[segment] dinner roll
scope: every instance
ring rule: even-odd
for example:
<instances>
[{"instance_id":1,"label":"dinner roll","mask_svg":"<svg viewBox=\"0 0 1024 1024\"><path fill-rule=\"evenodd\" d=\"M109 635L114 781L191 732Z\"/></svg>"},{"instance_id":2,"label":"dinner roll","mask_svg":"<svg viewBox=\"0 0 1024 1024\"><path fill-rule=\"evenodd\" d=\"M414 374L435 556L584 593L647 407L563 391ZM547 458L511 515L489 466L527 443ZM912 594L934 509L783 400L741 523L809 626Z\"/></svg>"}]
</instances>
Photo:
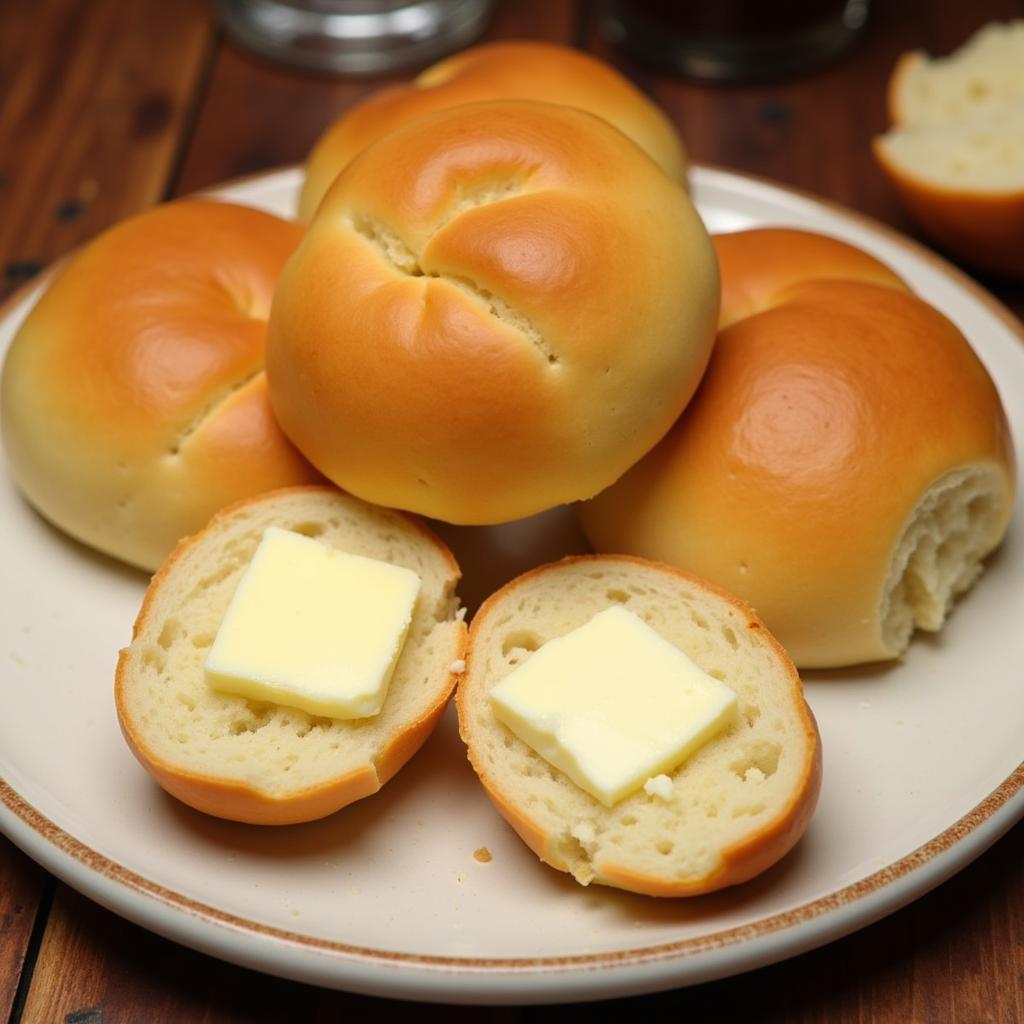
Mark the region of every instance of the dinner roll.
<instances>
[{"instance_id":1,"label":"dinner roll","mask_svg":"<svg viewBox=\"0 0 1024 1024\"><path fill-rule=\"evenodd\" d=\"M912 216L939 245L978 268L1017 276L1024 275L1024 81L1024 21L987 24L950 56L933 58L918 50L903 55L890 78L888 102L893 128L873 141L874 154Z\"/></svg>"},{"instance_id":2,"label":"dinner roll","mask_svg":"<svg viewBox=\"0 0 1024 1024\"><path fill-rule=\"evenodd\" d=\"M270 318L267 367L273 405L283 429L307 458L339 486L367 500L462 524L497 523L593 494L609 484L665 434L694 391L710 353L719 300L715 252L686 193L627 138L598 117L567 107L524 101L498 101L460 106L425 116L379 140L356 159L335 183L281 279Z\"/></svg>"},{"instance_id":3,"label":"dinner roll","mask_svg":"<svg viewBox=\"0 0 1024 1024\"><path fill-rule=\"evenodd\" d=\"M152 580L134 627L132 643L119 654L114 693L119 723L132 752L163 788L188 805L215 816L257 824L287 824L320 818L379 790L420 747L439 719L454 688L458 663L464 655L466 634L454 591L460 570L447 548L418 521L399 513L370 506L327 486L284 489L248 499L219 512L203 530L182 542ZM379 715L344 721L315 715L292 707L254 700L213 689L204 676L204 662L233 594L265 531L271 525L293 531L346 552L399 565L416 572L422 581L409 629Z\"/></svg>"},{"instance_id":4,"label":"dinner roll","mask_svg":"<svg viewBox=\"0 0 1024 1024\"><path fill-rule=\"evenodd\" d=\"M555 102L586 110L605 119L643 148L678 182L685 182L686 158L678 132L657 106L611 66L583 52L554 44L534 41L503 41L469 48L423 71L413 82L376 91L331 125L311 151L299 203L299 220L309 222L337 174L367 145L418 116L464 103L492 99L528 99Z\"/></svg>"},{"instance_id":5,"label":"dinner roll","mask_svg":"<svg viewBox=\"0 0 1024 1024\"><path fill-rule=\"evenodd\" d=\"M578 509L583 528L597 550L629 552L671 562L706 577L749 601L800 667L829 667L895 657L904 650L915 627L938 631L954 598L972 584L1008 526L1014 487L1014 459L1007 421L991 377L955 326L875 261L838 241L788 229L763 229L716 237L723 282L722 330L706 375L692 403L664 441L615 485Z\"/></svg>"},{"instance_id":6,"label":"dinner roll","mask_svg":"<svg viewBox=\"0 0 1024 1024\"><path fill-rule=\"evenodd\" d=\"M216 509L243 496L285 485L323 480L281 433L269 405L263 370L266 320L279 272L302 234L296 225L249 208L206 200L187 200L161 206L117 224L81 249L57 274L15 338L8 353L2 378L2 430L8 465L24 495L47 519L84 543L136 566L154 570L181 537L202 527Z\"/></svg>"},{"instance_id":7,"label":"dinner roll","mask_svg":"<svg viewBox=\"0 0 1024 1024\"><path fill-rule=\"evenodd\" d=\"M719 589L670 567L621 556L584 556L541 567L509 583L482 605L471 625L467 666L456 696L461 731L472 765L499 812L542 860L585 884L596 883L657 896L694 896L748 880L777 862L802 837L816 805L821 782L821 744L814 718L804 700L801 685L791 660L749 609ZM609 807L584 791L499 721L489 701L493 688L544 644L587 623L596 613L617 605L626 607L736 694L738 711L734 719L656 786L643 788ZM623 702L630 700L630 682L623 680Z\"/></svg>"}]
</instances>

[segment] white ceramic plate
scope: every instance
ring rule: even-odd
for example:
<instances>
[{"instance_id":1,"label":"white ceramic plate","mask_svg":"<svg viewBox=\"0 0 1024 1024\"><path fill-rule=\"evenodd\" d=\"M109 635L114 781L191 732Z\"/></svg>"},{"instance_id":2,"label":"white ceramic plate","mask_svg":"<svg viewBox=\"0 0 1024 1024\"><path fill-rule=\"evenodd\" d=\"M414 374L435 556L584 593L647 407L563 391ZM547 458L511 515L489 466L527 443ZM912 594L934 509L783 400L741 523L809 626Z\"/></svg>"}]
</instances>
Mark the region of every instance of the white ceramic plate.
<instances>
[{"instance_id":1,"label":"white ceramic plate","mask_svg":"<svg viewBox=\"0 0 1024 1024\"><path fill-rule=\"evenodd\" d=\"M538 863L489 806L468 766L451 715L407 769L380 794L319 823L271 831L207 819L165 796L135 762L119 736L111 697L116 651L126 642L146 583L142 576L69 542L30 511L4 476L0 480L0 658L4 659L0 729L0 828L45 867L88 896L152 930L227 960L308 982L372 994L451 1002L532 1002L603 998L691 984L761 966L835 939L894 910L941 882L988 847L1024 813L1024 702L1019 691L1024 654L1024 515L1019 504L1008 540L938 639L917 639L903 662L887 667L807 675L807 691L822 730L826 774L819 809L805 839L780 865L746 887L690 901L658 901L598 888L586 889ZM886 260L965 330L996 379L1008 406L1018 451L1024 452L1024 349L1014 320L971 281L914 243L857 216L764 183L716 170L696 169L695 198L712 231L772 223L805 226L845 238ZM470 603L520 570L582 546L566 514L559 512L495 530L444 530L466 569L465 596ZM219 194L286 215L292 208L300 173L289 169L230 185ZM4 347L33 299L29 294L9 306L0 326ZM486 864L473 855L483 847L492 855Z\"/></svg>"}]
</instances>

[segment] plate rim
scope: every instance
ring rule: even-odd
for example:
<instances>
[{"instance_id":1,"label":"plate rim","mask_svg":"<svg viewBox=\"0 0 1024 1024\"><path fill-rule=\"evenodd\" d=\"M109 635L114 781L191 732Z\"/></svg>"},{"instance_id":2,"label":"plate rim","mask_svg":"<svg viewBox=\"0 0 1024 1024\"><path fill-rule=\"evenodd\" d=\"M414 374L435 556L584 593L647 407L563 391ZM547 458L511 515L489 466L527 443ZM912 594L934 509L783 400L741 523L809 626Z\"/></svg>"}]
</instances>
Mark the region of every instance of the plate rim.
<instances>
[{"instance_id":1,"label":"plate rim","mask_svg":"<svg viewBox=\"0 0 1024 1024\"><path fill-rule=\"evenodd\" d=\"M475 957L431 955L369 948L292 932L216 908L158 884L87 845L44 815L0 775L0 830L33 859L78 891L135 923L205 953L265 972L323 986L380 995L441 1001L526 1003L628 995L697 983L750 970L824 945L890 914L941 883L986 850L1024 816L1024 760L994 790L936 836L894 862L828 894L748 924L672 941L595 953L534 957ZM697 186L726 188L734 182L820 209L883 238L933 267L995 316L1024 344L1024 326L1001 301L947 259L888 225L829 200L758 176L699 164L691 169ZM295 177L301 165L292 165L234 178L196 195L239 201L238 190ZM70 252L18 287L0 305L0 320L5 320L71 256Z\"/></svg>"}]
</instances>

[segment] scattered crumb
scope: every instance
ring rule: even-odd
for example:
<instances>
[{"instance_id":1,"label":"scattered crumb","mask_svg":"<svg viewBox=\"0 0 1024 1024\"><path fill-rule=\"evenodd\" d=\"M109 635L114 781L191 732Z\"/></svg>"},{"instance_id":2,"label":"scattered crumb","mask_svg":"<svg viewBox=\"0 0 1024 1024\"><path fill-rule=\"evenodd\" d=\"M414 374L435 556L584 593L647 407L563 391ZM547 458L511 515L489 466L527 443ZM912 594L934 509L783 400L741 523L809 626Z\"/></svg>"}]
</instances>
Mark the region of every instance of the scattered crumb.
<instances>
[{"instance_id":1,"label":"scattered crumb","mask_svg":"<svg viewBox=\"0 0 1024 1024\"><path fill-rule=\"evenodd\" d=\"M655 796L664 801L670 801L674 794L674 787L671 779L668 775L660 774L646 780L643 787L645 792L651 796Z\"/></svg>"},{"instance_id":2,"label":"scattered crumb","mask_svg":"<svg viewBox=\"0 0 1024 1024\"><path fill-rule=\"evenodd\" d=\"M894 724L898 727L903 727L905 724L904 720L900 719L896 719Z\"/></svg>"},{"instance_id":3,"label":"scattered crumb","mask_svg":"<svg viewBox=\"0 0 1024 1024\"><path fill-rule=\"evenodd\" d=\"M492 859L492 855L487 847L480 847L474 851L473 856L475 860L481 863L489 863Z\"/></svg>"},{"instance_id":4,"label":"scattered crumb","mask_svg":"<svg viewBox=\"0 0 1024 1024\"><path fill-rule=\"evenodd\" d=\"M459 872L456 877L456 881L460 884L464 882L466 877L464 872Z\"/></svg>"},{"instance_id":5,"label":"scattered crumb","mask_svg":"<svg viewBox=\"0 0 1024 1024\"><path fill-rule=\"evenodd\" d=\"M572 825L569 833L585 847L589 846L595 843L596 839L596 831L592 823L588 821L581 821Z\"/></svg>"},{"instance_id":6,"label":"scattered crumb","mask_svg":"<svg viewBox=\"0 0 1024 1024\"><path fill-rule=\"evenodd\" d=\"M458 673L464 672L466 667L466 663L464 659L456 659L450 664L449 669L451 672Z\"/></svg>"},{"instance_id":7,"label":"scattered crumb","mask_svg":"<svg viewBox=\"0 0 1024 1024\"><path fill-rule=\"evenodd\" d=\"M290 912L290 916L293 918L298 918L302 916L301 911L293 908Z\"/></svg>"}]
</instances>

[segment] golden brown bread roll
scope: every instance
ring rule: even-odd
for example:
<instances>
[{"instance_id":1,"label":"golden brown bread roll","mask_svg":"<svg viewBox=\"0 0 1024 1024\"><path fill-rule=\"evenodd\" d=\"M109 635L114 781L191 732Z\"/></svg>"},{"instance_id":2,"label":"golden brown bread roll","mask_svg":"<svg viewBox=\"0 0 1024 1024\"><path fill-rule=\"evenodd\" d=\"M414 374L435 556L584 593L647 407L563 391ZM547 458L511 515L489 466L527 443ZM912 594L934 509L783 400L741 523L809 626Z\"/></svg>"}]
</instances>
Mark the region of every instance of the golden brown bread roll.
<instances>
[{"instance_id":1,"label":"golden brown bread roll","mask_svg":"<svg viewBox=\"0 0 1024 1024\"><path fill-rule=\"evenodd\" d=\"M308 223L337 174L367 145L418 116L467 102L497 99L527 99L556 102L586 110L603 117L647 151L676 181L685 181L686 157L677 131L660 109L611 66L577 50L548 43L528 41L508 41L471 47L425 70L411 84L396 86L375 92L328 128L310 154L299 206L299 220Z\"/></svg>"},{"instance_id":2,"label":"golden brown bread roll","mask_svg":"<svg viewBox=\"0 0 1024 1024\"><path fill-rule=\"evenodd\" d=\"M341 487L369 501L463 524L503 522L593 494L609 484L665 434L695 389L712 345L718 301L717 269L710 241L688 197L648 156L606 122L576 109L524 101L470 104L426 116L380 140L361 154L338 179L282 277L269 322L267 367L273 405L284 430L311 462Z\"/></svg>"},{"instance_id":3,"label":"golden brown bread roll","mask_svg":"<svg viewBox=\"0 0 1024 1024\"><path fill-rule=\"evenodd\" d=\"M150 570L159 565L180 538L200 528L218 508L241 497L280 486L322 480L280 432L269 405L263 370L266 319L279 272L302 235L297 225L245 207L191 199L162 206L120 223L79 251L56 276L14 339L4 366L2 385L2 434L10 471L28 499L46 518L81 541L119 559Z\"/></svg>"},{"instance_id":4,"label":"golden brown bread roll","mask_svg":"<svg viewBox=\"0 0 1024 1024\"><path fill-rule=\"evenodd\" d=\"M797 231L765 229L715 238L724 285L721 332L704 381L690 406L664 441L615 485L578 509L584 529L597 550L627 552L665 560L710 579L750 602L800 667L836 666L894 657L904 650L915 627L938 630L954 597L971 585L1008 525L1014 488L1014 458L1007 423L994 383L958 329L873 259L840 242Z\"/></svg>"}]
</instances>

